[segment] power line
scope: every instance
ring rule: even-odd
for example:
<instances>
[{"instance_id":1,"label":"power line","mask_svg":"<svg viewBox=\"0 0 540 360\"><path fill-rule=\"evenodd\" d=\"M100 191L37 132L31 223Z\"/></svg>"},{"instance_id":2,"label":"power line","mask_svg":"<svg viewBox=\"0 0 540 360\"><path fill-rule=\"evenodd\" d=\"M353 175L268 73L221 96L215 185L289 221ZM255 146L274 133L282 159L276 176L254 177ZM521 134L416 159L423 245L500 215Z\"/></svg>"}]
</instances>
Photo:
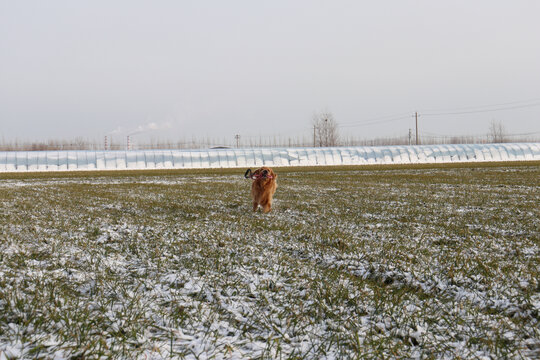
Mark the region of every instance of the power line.
<instances>
[{"instance_id":1,"label":"power line","mask_svg":"<svg viewBox=\"0 0 540 360\"><path fill-rule=\"evenodd\" d=\"M380 116L368 119L363 122L370 122L379 120L383 120L387 119L394 118L407 115L410 113L408 112L402 112L402 113L390 115ZM361 121L350 121L348 122L343 123L345 124L349 124L364 123Z\"/></svg>"},{"instance_id":2,"label":"power line","mask_svg":"<svg viewBox=\"0 0 540 360\"><path fill-rule=\"evenodd\" d=\"M339 124L338 126L341 127L355 127L366 126L376 124L380 124L392 122L405 119L410 119L410 115L405 115L407 116L402 116L383 120L373 121L354 123L355 122L349 124L348 126L346 122L344 125Z\"/></svg>"},{"instance_id":3,"label":"power line","mask_svg":"<svg viewBox=\"0 0 540 360\"><path fill-rule=\"evenodd\" d=\"M424 131L422 134L423 136L432 137L477 137L486 136L486 134L478 134L458 135L454 135L442 134ZM535 131L537 132L520 133L504 134L504 136L512 137L517 136L528 136L533 135L540 134L540 131Z\"/></svg>"},{"instance_id":4,"label":"power line","mask_svg":"<svg viewBox=\"0 0 540 360\"><path fill-rule=\"evenodd\" d=\"M422 113L422 115L427 116L433 116L454 115L458 115L476 113L494 112L499 111L515 109L523 108L540 106L540 102L536 102L536 103L520 105L504 107L501 107L493 109L476 110L466 111L445 112L435 113Z\"/></svg>"},{"instance_id":5,"label":"power line","mask_svg":"<svg viewBox=\"0 0 540 360\"><path fill-rule=\"evenodd\" d=\"M540 106L540 98L532 98L534 99L507 102L495 104L470 107L455 108L454 110L437 112L415 113L411 116L416 119L416 125L419 116L434 116L455 115L459 115L477 113L493 112L516 109L523 108ZM399 114L382 116L372 118L366 121L354 121L342 123L338 123L336 127L343 128L361 127L378 124L382 124L394 122L411 118L410 113L401 113ZM281 138L284 136L289 138L294 135L278 133L276 134L242 135L243 138L252 139L268 139L274 137ZM519 136L534 135L538 132L533 132L531 133L518 134L508 135L511 136ZM297 134L296 137L303 137L304 135ZM490 108L490 107L498 106L495 108ZM447 135L439 135L443 137ZM511 106L504 106L506 105L513 105ZM417 141L419 139L417 134Z\"/></svg>"},{"instance_id":6,"label":"power line","mask_svg":"<svg viewBox=\"0 0 540 360\"><path fill-rule=\"evenodd\" d=\"M434 110L430 112L422 113L422 115L435 116L465 114L472 113L489 112L506 110L530 107L540 106L540 98L534 98L530 99L486 105L456 108L449 110L438 111ZM409 113L399 113L401 114L390 115L372 118L364 122L356 121L342 123L337 126L342 127L355 127L386 123L410 118ZM498 107L493 109L486 109L486 108ZM523 104L524 103L530 103L533 102L532 104ZM514 106L505 106L507 105L512 105ZM523 105L515 105L516 104L521 104Z\"/></svg>"},{"instance_id":7,"label":"power line","mask_svg":"<svg viewBox=\"0 0 540 360\"><path fill-rule=\"evenodd\" d=\"M428 112L432 112L436 113L443 112L454 112L470 110L480 110L478 109L497 107L509 105L520 104L525 103L536 102L540 101L540 98L532 98L532 99L507 102L500 103L487 105L481 105L464 107L452 108L453 109L425 110Z\"/></svg>"}]
</instances>

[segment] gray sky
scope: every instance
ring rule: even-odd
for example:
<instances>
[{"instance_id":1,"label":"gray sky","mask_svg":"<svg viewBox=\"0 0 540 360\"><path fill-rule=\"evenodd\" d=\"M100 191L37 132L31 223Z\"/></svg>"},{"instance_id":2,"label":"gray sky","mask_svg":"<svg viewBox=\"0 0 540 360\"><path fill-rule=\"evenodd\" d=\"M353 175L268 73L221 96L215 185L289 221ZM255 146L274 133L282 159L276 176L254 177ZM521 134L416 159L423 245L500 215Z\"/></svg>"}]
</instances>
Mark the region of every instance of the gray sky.
<instances>
[{"instance_id":1,"label":"gray sky","mask_svg":"<svg viewBox=\"0 0 540 360\"><path fill-rule=\"evenodd\" d=\"M131 132L141 141L148 137L174 139L206 136L232 139L236 133L243 136L274 135L309 136L312 115L318 111L330 111L341 126L341 134L364 138L405 135L414 125L413 113L418 110L421 133L459 135L487 133L490 121L500 121L509 133L540 132L540 0L377 1L320 1L316 0L232 1L95 1L70 0L26 1L0 0L0 134L6 141L14 140L85 137L98 139L107 134L120 138ZM469 113L431 116L427 113ZM505 109L486 113L477 110Z\"/></svg>"}]
</instances>

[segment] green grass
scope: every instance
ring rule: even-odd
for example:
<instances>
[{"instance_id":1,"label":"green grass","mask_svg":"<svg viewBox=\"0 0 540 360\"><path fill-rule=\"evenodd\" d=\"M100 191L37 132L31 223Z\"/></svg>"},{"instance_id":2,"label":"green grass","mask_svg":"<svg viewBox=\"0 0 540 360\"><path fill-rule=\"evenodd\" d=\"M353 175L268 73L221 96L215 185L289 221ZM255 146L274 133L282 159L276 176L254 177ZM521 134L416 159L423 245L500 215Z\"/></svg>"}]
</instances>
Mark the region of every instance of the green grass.
<instances>
[{"instance_id":1,"label":"green grass","mask_svg":"<svg viewBox=\"0 0 540 360\"><path fill-rule=\"evenodd\" d=\"M337 358L442 357L473 358L481 356L531 358L540 355L539 311L540 164L483 164L451 166L303 168L276 169L279 175L274 209L267 215L250 212L249 185L241 170L219 170L83 173L2 174L0 182L0 353L7 349L6 356L96 358L172 357L243 358Z\"/></svg>"}]
</instances>

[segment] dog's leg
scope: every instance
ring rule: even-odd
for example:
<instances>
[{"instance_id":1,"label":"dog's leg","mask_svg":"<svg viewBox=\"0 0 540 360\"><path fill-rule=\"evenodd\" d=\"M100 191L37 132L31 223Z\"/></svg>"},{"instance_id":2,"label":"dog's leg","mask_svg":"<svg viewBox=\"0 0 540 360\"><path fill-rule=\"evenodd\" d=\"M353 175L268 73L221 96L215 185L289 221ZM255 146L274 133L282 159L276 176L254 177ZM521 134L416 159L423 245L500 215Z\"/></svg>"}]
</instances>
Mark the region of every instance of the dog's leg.
<instances>
[{"instance_id":1,"label":"dog's leg","mask_svg":"<svg viewBox=\"0 0 540 360\"><path fill-rule=\"evenodd\" d=\"M253 209L254 213L256 210L257 212L258 204L257 202L253 202Z\"/></svg>"},{"instance_id":2,"label":"dog's leg","mask_svg":"<svg viewBox=\"0 0 540 360\"><path fill-rule=\"evenodd\" d=\"M271 210L271 202L268 202L261 206L263 206L263 212L266 213L270 212Z\"/></svg>"}]
</instances>

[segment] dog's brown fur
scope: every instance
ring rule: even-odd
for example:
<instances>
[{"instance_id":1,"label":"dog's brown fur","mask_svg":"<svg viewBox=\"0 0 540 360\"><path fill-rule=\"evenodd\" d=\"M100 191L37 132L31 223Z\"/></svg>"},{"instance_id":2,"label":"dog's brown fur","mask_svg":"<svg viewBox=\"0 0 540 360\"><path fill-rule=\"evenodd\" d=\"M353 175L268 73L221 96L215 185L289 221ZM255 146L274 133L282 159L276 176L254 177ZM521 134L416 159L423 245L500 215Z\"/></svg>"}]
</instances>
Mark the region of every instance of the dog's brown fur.
<instances>
[{"instance_id":1,"label":"dog's brown fur","mask_svg":"<svg viewBox=\"0 0 540 360\"><path fill-rule=\"evenodd\" d=\"M271 168L267 167L262 167L253 172L253 175L256 177L262 175L265 169L270 177L265 178L263 177L253 180L251 191L251 195L253 200L253 211L257 211L259 204L262 208L264 213L267 213L271 211L273 196L276 190L277 186L277 174L275 174Z\"/></svg>"}]
</instances>

